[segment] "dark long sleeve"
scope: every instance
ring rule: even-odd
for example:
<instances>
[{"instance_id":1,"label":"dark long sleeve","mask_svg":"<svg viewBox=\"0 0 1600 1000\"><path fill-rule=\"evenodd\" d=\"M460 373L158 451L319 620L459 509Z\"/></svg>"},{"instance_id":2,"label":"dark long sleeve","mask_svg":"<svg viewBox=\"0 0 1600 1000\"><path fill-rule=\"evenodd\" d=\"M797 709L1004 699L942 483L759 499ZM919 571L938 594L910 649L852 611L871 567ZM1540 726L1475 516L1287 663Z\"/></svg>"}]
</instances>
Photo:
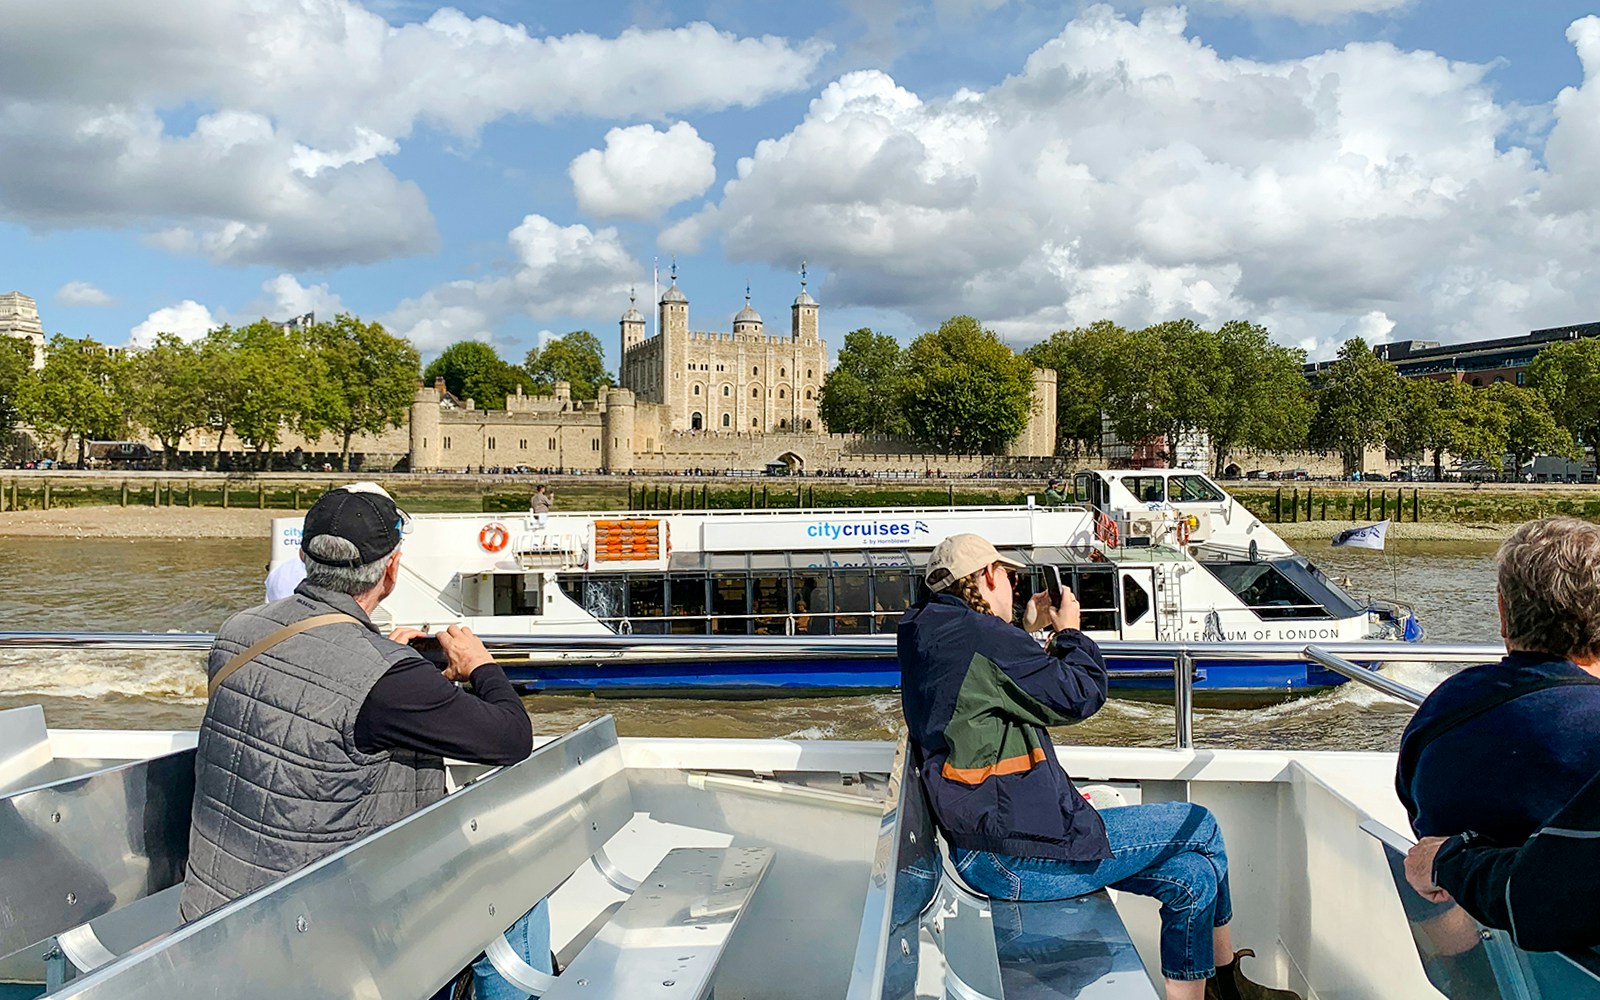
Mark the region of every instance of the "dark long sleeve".
<instances>
[{"instance_id":1,"label":"dark long sleeve","mask_svg":"<svg viewBox=\"0 0 1600 1000\"><path fill-rule=\"evenodd\" d=\"M1004 672L1027 694L1050 713L1045 725L1061 725L1088 719L1103 706L1108 694L1108 678L1102 654L1091 638L1076 630L1066 630L1053 636L1047 648L1040 648L1034 639L1009 624L1000 625L1007 642L998 659Z\"/></svg>"},{"instance_id":2,"label":"dark long sleeve","mask_svg":"<svg viewBox=\"0 0 1600 1000\"><path fill-rule=\"evenodd\" d=\"M1529 951L1562 951L1600 946L1600 910L1593 903L1600 890L1600 780L1591 781L1537 833L1520 847L1493 847L1468 834L1449 838L1435 859L1435 881L1485 926L1508 930L1519 947Z\"/></svg>"},{"instance_id":3,"label":"dark long sleeve","mask_svg":"<svg viewBox=\"0 0 1600 1000\"><path fill-rule=\"evenodd\" d=\"M357 748L368 753L388 749L407 749L475 763L510 766L528 757L532 747L531 725L525 709L502 669L493 663L480 666L473 672L470 692L451 683L429 662L416 656L395 664L373 687L357 715L355 733Z\"/></svg>"}]
</instances>

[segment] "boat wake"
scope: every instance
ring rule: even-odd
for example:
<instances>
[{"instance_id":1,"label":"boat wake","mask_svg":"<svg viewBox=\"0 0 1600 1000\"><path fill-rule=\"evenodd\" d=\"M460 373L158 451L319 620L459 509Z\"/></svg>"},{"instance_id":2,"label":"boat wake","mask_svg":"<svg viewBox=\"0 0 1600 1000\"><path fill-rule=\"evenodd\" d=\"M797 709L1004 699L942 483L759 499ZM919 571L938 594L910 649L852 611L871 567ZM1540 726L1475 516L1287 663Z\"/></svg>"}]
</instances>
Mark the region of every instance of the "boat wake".
<instances>
[{"instance_id":1,"label":"boat wake","mask_svg":"<svg viewBox=\"0 0 1600 1000\"><path fill-rule=\"evenodd\" d=\"M204 704L207 695L203 653L180 651L131 653L107 650L55 650L46 655L36 651L0 653L0 697L22 696L89 699L114 698L184 704Z\"/></svg>"}]
</instances>

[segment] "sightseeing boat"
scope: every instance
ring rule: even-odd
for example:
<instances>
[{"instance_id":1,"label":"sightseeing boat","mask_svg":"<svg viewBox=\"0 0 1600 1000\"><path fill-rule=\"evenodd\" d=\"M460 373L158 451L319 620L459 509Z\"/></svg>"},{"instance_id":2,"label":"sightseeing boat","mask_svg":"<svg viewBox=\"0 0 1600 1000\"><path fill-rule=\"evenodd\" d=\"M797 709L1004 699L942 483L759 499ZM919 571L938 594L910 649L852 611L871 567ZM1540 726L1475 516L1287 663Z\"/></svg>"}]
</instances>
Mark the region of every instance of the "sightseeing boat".
<instances>
[{"instance_id":1,"label":"sightseeing boat","mask_svg":"<svg viewBox=\"0 0 1600 1000\"><path fill-rule=\"evenodd\" d=\"M490 638L514 682L531 689L626 693L888 688L898 685L892 638L901 613L922 596L923 565L935 543L958 532L976 532L1023 565L1016 607L1043 588L1051 566L1083 606L1083 629L1096 639L1160 643L1210 639L1303 646L1306 642L1420 638L1420 628L1407 608L1355 599L1206 476L1188 469L1082 471L1073 478L1071 503L1055 506L570 513L552 513L543 525L533 515L425 514L411 518L398 586L373 616L378 623L436 629L457 621ZM1195 670L1194 687L1205 696L1246 700L1304 692L1344 681L1286 650L1285 656L1209 662ZM1112 663L1112 684L1123 691L1170 689L1171 659L1158 653ZM300 518L274 520L272 564L298 557Z\"/></svg>"}]
</instances>

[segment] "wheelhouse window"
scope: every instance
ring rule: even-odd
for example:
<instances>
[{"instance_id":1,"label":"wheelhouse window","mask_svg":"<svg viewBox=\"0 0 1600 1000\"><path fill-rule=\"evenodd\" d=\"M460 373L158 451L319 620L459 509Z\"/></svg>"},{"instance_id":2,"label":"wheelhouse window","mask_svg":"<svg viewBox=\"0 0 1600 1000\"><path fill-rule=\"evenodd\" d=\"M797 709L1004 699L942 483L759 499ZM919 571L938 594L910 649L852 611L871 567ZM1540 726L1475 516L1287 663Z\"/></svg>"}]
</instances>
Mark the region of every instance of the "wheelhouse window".
<instances>
[{"instance_id":1,"label":"wheelhouse window","mask_svg":"<svg viewBox=\"0 0 1600 1000\"><path fill-rule=\"evenodd\" d=\"M1167 499L1166 495L1165 478L1160 476L1128 476L1123 479L1123 486L1141 503L1164 503Z\"/></svg>"},{"instance_id":2,"label":"wheelhouse window","mask_svg":"<svg viewBox=\"0 0 1600 1000\"><path fill-rule=\"evenodd\" d=\"M1333 616L1326 607L1271 562L1202 562L1206 569L1227 586L1242 602L1262 619L1286 619L1290 618L1327 619Z\"/></svg>"},{"instance_id":3,"label":"wheelhouse window","mask_svg":"<svg viewBox=\"0 0 1600 1000\"><path fill-rule=\"evenodd\" d=\"M1225 498L1223 492L1205 477L1200 475L1175 475L1168 479L1167 488L1169 501L1176 503L1213 503L1222 502Z\"/></svg>"},{"instance_id":4,"label":"wheelhouse window","mask_svg":"<svg viewBox=\"0 0 1600 1000\"><path fill-rule=\"evenodd\" d=\"M1125 576L1122 581L1123 609L1123 617L1124 625L1132 625L1143 619L1150 609L1151 602L1149 593L1139 581L1130 576Z\"/></svg>"}]
</instances>

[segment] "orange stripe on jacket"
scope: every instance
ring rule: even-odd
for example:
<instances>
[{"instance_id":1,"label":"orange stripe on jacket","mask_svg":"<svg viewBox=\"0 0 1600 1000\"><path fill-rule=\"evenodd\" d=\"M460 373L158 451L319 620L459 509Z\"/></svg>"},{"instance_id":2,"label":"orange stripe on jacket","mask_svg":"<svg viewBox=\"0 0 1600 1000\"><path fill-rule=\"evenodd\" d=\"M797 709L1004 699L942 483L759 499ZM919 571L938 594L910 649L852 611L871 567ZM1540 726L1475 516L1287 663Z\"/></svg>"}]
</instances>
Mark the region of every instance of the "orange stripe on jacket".
<instances>
[{"instance_id":1,"label":"orange stripe on jacket","mask_svg":"<svg viewBox=\"0 0 1600 1000\"><path fill-rule=\"evenodd\" d=\"M947 779L971 785L978 785L991 776L1021 773L1031 770L1034 765L1045 761L1045 751L1041 748L1034 748L1027 754L1004 759L995 764L981 768L955 768L947 760L942 768L941 775Z\"/></svg>"}]
</instances>

